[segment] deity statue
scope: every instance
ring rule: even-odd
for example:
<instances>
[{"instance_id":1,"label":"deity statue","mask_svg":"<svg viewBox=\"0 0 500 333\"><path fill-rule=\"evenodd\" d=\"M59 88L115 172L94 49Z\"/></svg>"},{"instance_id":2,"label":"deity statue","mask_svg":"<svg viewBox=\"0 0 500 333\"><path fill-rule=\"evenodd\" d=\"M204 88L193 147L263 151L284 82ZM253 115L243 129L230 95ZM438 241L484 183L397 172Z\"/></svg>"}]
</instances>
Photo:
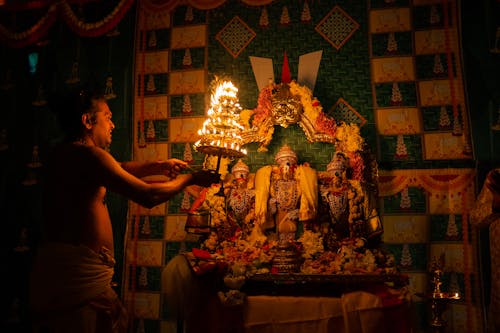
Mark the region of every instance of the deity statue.
<instances>
[{"instance_id":1,"label":"deity statue","mask_svg":"<svg viewBox=\"0 0 500 333\"><path fill-rule=\"evenodd\" d=\"M349 161L347 156L341 152L336 152L327 167L325 180L320 187L320 220L324 243L326 249L335 251L343 239L352 239L357 238L366 240L367 245L373 246L379 243L379 237L383 231L376 207L374 198L360 181L348 178Z\"/></svg>"},{"instance_id":2,"label":"deity statue","mask_svg":"<svg viewBox=\"0 0 500 333\"><path fill-rule=\"evenodd\" d=\"M248 235L252 229L254 216L254 204L255 192L251 187L250 189L251 182L249 182L249 168L240 158L231 169L231 182L225 186L225 191L227 211L227 216L229 224L237 226L241 229L243 236Z\"/></svg>"},{"instance_id":3,"label":"deity statue","mask_svg":"<svg viewBox=\"0 0 500 333\"><path fill-rule=\"evenodd\" d=\"M318 206L317 175L316 171L307 165L297 165L297 154L286 144L280 148L275 157L277 166L264 166L257 171L255 178L255 221L256 227L263 231L271 231L276 232L280 241L290 241L295 239L298 221L307 223L315 219Z\"/></svg>"}]
</instances>

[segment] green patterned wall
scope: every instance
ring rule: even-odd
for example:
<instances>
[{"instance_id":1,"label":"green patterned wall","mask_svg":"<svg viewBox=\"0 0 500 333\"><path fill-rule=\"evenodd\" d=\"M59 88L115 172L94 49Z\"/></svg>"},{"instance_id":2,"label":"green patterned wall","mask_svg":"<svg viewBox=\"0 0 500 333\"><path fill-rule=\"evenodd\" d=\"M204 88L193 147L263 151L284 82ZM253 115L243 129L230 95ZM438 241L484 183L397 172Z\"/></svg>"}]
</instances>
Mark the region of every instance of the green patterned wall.
<instances>
[{"instance_id":1,"label":"green patterned wall","mask_svg":"<svg viewBox=\"0 0 500 333\"><path fill-rule=\"evenodd\" d=\"M281 81L282 68L285 51L288 58L292 79L297 79L299 55L321 50L323 51L320 68L314 92L327 114L339 98L343 98L369 121L363 129L363 135L369 139L375 136L370 79L369 48L366 37L367 28L367 8L363 2L341 1L336 3L359 23L359 28L340 49L336 49L315 30L316 23L333 8L333 4L313 4L309 6L313 20L309 22L300 22L301 7L294 1L279 1L266 7L270 23L268 27L260 27L258 23L262 8L241 6L238 2L229 1L222 6L210 12L210 21L208 67L210 74L226 74L230 76L239 89L240 103L247 108L257 107L258 90L248 56L272 58L276 83ZM235 59L220 43L214 42L215 35L236 15L249 25L256 35L249 45ZM291 23L287 26L279 25L279 19L284 6L288 6Z\"/></svg>"}]
</instances>

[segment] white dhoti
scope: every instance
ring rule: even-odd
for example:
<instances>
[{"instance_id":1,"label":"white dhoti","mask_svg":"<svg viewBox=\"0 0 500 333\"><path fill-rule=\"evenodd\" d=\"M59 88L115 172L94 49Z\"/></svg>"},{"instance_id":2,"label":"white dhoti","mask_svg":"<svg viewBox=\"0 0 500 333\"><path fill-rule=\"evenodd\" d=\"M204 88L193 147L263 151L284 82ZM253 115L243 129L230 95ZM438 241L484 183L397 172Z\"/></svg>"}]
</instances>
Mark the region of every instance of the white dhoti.
<instances>
[{"instance_id":1,"label":"white dhoti","mask_svg":"<svg viewBox=\"0 0 500 333\"><path fill-rule=\"evenodd\" d=\"M115 262L109 251L105 247L98 253L85 246L78 246L61 243L51 243L40 248L36 255L30 279L30 307L35 329L40 328L52 333L61 332L117 332L126 332L127 322L128 321L125 309L111 285Z\"/></svg>"}]
</instances>

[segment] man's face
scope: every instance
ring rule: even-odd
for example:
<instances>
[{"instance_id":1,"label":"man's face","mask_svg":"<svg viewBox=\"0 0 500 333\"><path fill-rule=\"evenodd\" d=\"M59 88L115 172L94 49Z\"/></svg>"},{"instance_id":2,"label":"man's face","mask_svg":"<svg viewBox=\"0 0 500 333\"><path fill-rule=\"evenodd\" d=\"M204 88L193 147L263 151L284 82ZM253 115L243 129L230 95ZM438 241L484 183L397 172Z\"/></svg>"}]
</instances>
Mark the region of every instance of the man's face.
<instances>
[{"instance_id":1,"label":"man's face","mask_svg":"<svg viewBox=\"0 0 500 333\"><path fill-rule=\"evenodd\" d=\"M111 119L112 118L112 114L106 102L102 101L98 101L96 105L97 105L98 110L95 114L95 121L92 126L91 131L91 135L93 140L96 145L104 149L109 147L112 141L112 131L115 127Z\"/></svg>"}]
</instances>

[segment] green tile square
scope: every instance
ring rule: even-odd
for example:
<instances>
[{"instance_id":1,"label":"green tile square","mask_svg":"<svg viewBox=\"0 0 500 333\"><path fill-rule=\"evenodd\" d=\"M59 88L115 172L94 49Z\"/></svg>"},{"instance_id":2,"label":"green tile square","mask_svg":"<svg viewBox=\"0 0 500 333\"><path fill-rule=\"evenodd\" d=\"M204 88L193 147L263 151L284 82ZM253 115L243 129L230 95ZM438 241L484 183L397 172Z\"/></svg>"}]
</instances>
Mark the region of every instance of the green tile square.
<instances>
[{"instance_id":1,"label":"green tile square","mask_svg":"<svg viewBox=\"0 0 500 333\"><path fill-rule=\"evenodd\" d=\"M430 241L436 242L437 241L461 241L463 237L462 226L462 216L458 214L453 216L449 215L430 215Z\"/></svg>"},{"instance_id":2,"label":"green tile square","mask_svg":"<svg viewBox=\"0 0 500 333\"><path fill-rule=\"evenodd\" d=\"M425 192L422 188L410 187L408 189L408 194L410 201L410 208L402 208L401 205L402 197L400 193L393 196L387 196L382 198L383 210L384 214L419 214L426 213L427 207L427 197Z\"/></svg>"},{"instance_id":3,"label":"green tile square","mask_svg":"<svg viewBox=\"0 0 500 333\"><path fill-rule=\"evenodd\" d=\"M400 162L401 164L410 163L414 161L422 160L423 153L422 152L422 139L420 135L402 135L403 139L404 147L398 146L399 145L397 136L380 136L380 161ZM406 156L400 154L402 149L406 149Z\"/></svg>"},{"instance_id":4,"label":"green tile square","mask_svg":"<svg viewBox=\"0 0 500 333\"><path fill-rule=\"evenodd\" d=\"M170 100L170 117L178 117L201 116L205 116L205 112L206 108L205 104L206 94L191 94L187 96L189 96L190 106L190 110L186 111L185 100L184 95L171 95Z\"/></svg>"},{"instance_id":5,"label":"green tile square","mask_svg":"<svg viewBox=\"0 0 500 333\"><path fill-rule=\"evenodd\" d=\"M145 143L152 142L168 142L168 119L157 119L153 120L145 118L143 122L139 121L137 123L137 137L136 139L138 143L141 142L141 134L144 135Z\"/></svg>"},{"instance_id":6,"label":"green tile square","mask_svg":"<svg viewBox=\"0 0 500 333\"><path fill-rule=\"evenodd\" d=\"M190 48L189 52L191 60L191 64L188 65L184 64L184 58L186 54L186 49L173 49L171 52L171 59L170 70L174 71L175 70L181 70L190 68L199 69L204 69L205 65L205 47L201 48Z\"/></svg>"},{"instance_id":7,"label":"green tile square","mask_svg":"<svg viewBox=\"0 0 500 333\"><path fill-rule=\"evenodd\" d=\"M374 57L389 56L411 55L413 51L412 40L412 32L395 32L394 36L397 46L397 50L394 52L388 50L388 46L389 34L384 33L371 35L372 49L372 54Z\"/></svg>"},{"instance_id":8,"label":"green tile square","mask_svg":"<svg viewBox=\"0 0 500 333\"><path fill-rule=\"evenodd\" d=\"M393 97L393 83L382 83L378 84L375 84L376 102L379 107L387 107L394 106ZM416 86L415 82L398 82L398 87L402 98L401 105L404 106L417 106L417 99Z\"/></svg>"},{"instance_id":9,"label":"green tile square","mask_svg":"<svg viewBox=\"0 0 500 333\"><path fill-rule=\"evenodd\" d=\"M154 215L148 216L142 215L144 216L140 216L139 224L139 228L138 239L163 239L164 231L164 222L165 216Z\"/></svg>"},{"instance_id":10,"label":"green tile square","mask_svg":"<svg viewBox=\"0 0 500 333\"><path fill-rule=\"evenodd\" d=\"M389 251L394 254L395 260L397 265L402 272L409 271L427 271L428 252L426 243L414 243L412 244L386 244Z\"/></svg>"},{"instance_id":11,"label":"green tile square","mask_svg":"<svg viewBox=\"0 0 500 333\"><path fill-rule=\"evenodd\" d=\"M160 291L161 287L161 273L162 267L137 266L135 269L135 287L134 285L136 291ZM130 277L134 272L133 267L130 267ZM131 289L133 281L130 279L129 289Z\"/></svg>"}]
</instances>

